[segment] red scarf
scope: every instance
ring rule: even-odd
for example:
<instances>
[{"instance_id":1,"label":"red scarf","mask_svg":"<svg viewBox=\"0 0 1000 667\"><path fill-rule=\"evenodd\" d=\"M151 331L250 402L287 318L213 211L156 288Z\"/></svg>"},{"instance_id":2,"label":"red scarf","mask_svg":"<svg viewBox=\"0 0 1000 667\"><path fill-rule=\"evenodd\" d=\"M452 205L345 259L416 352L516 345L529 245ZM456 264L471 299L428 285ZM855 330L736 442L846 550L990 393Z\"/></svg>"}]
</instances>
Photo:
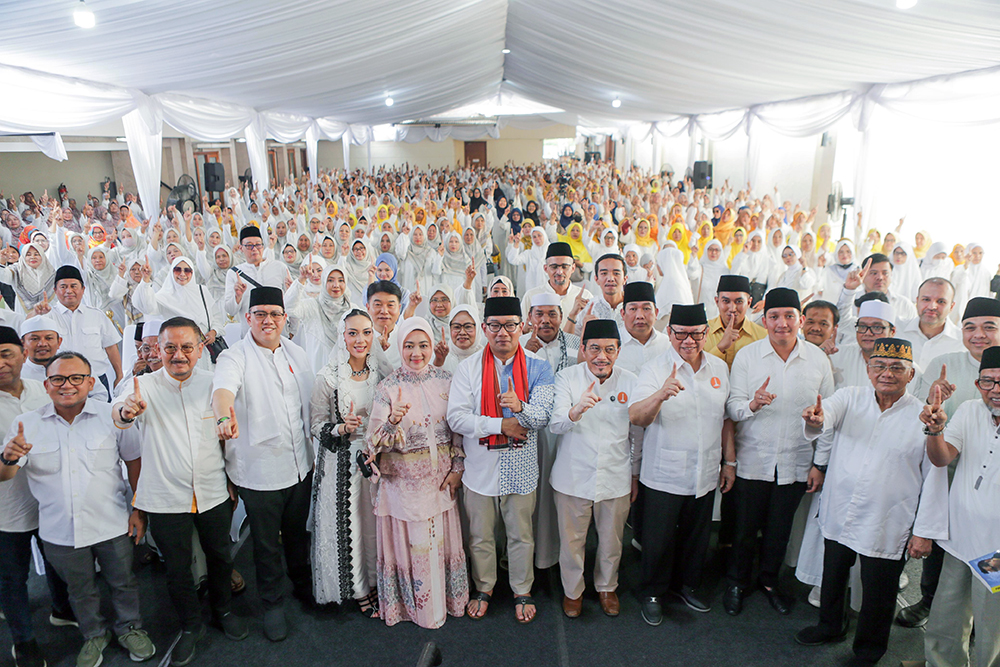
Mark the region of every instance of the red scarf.
<instances>
[{"instance_id":1,"label":"red scarf","mask_svg":"<svg viewBox=\"0 0 1000 667\"><path fill-rule=\"evenodd\" d=\"M505 417L499 403L499 395L505 391L498 387L499 380L496 370L493 354L488 344L483 351L481 401L481 414L488 417L501 418ZM526 365L526 358L522 347L519 344L512 363L512 373L515 392L521 402L526 402L529 392ZM486 445L488 449L503 449L522 446L523 442L510 438L502 433L493 435L480 439L480 444Z\"/></svg>"}]
</instances>

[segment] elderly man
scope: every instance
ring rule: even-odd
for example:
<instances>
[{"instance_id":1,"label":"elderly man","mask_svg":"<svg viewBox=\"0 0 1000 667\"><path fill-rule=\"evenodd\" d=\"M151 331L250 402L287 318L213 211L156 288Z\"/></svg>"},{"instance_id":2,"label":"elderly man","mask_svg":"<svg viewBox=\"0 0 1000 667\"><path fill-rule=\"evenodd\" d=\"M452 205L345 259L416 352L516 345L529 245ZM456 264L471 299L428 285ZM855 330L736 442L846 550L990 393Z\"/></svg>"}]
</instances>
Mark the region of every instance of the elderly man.
<instances>
[{"instance_id":1,"label":"elderly man","mask_svg":"<svg viewBox=\"0 0 1000 667\"><path fill-rule=\"evenodd\" d=\"M845 323L845 329L841 336L849 335L848 329L856 318L859 305L856 301L857 297L872 292L880 292L886 295L893 311L901 322L917 318L917 310L909 299L890 293L893 265L889 257L880 253L874 253L862 261L862 268L849 273L845 280L844 285L838 297L841 320Z\"/></svg>"},{"instance_id":2,"label":"elderly man","mask_svg":"<svg viewBox=\"0 0 1000 667\"><path fill-rule=\"evenodd\" d=\"M115 615L114 634L134 661L149 660L156 649L143 629L139 606L138 583L133 573L133 539L137 544L145 531L139 510L130 511L122 483L120 461L125 460L133 492L141 464L138 452L125 447L119 442L107 403L88 401L88 393L95 384L91 364L77 352L61 352L49 362L45 387L51 401L16 418L9 428L0 468L0 482L10 479L23 468L28 480L28 487L39 504L39 532L48 560L68 586L70 601L85 641L77 659L77 667L95 667L103 661L103 652L114 635L101 611L101 595L94 561L100 566L100 576L110 588Z\"/></svg>"},{"instance_id":3,"label":"elderly man","mask_svg":"<svg viewBox=\"0 0 1000 667\"><path fill-rule=\"evenodd\" d=\"M285 265L274 259L264 258L265 245L259 228L249 224L240 231L239 241L246 261L232 268L226 275L223 305L226 313L241 323L243 335L247 332L248 326L245 322L245 317L249 310L249 302L244 297L248 289L268 286L284 290L286 280L290 279L290 275Z\"/></svg>"},{"instance_id":4,"label":"elderly man","mask_svg":"<svg viewBox=\"0 0 1000 667\"><path fill-rule=\"evenodd\" d=\"M800 303L796 291L785 288L775 288L767 293L764 303L764 320L768 337L747 346L736 356L730 376L731 390L727 406L728 415L736 424L737 479L734 489L738 531L730 558L723 604L728 614L735 615L741 612L744 592L749 585L758 531L763 531L760 559L759 584L772 607L782 615L790 613L791 600L778 590L778 573L788 544L794 515L805 492L813 458L813 444L802 434L799 422L802 411L818 395L830 395L834 388L831 366L825 354L816 347L797 338L801 318Z\"/></svg>"},{"instance_id":5,"label":"elderly man","mask_svg":"<svg viewBox=\"0 0 1000 667\"><path fill-rule=\"evenodd\" d=\"M708 322L709 329L705 342L705 351L726 361L728 367L731 368L736 355L741 349L749 344L767 337L767 331L762 327L750 321L746 316L750 303L750 282L747 277L740 275L722 275L719 280L715 301L720 315Z\"/></svg>"},{"instance_id":6,"label":"elderly man","mask_svg":"<svg viewBox=\"0 0 1000 667\"><path fill-rule=\"evenodd\" d=\"M452 431L462 435L465 452L464 501L469 521L469 547L472 576L477 592L469 602L468 615L478 620L485 615L496 581L496 561L495 529L498 518L502 520L507 536L508 567L511 587L515 596L515 615L520 623L530 623L536 615L536 607L532 597L534 542L532 520L538 482L537 431L547 425L552 412L554 379L550 365L519 345L521 307L516 297L492 297L485 301L483 331L488 342L482 353L472 355L458 365L452 380L447 417Z\"/></svg>"},{"instance_id":7,"label":"elderly man","mask_svg":"<svg viewBox=\"0 0 1000 667\"><path fill-rule=\"evenodd\" d=\"M129 429L138 419L143 465L137 485L135 506L147 514L151 533L167 567L168 593L181 623L182 633L172 652L172 665L187 665L194 657L196 644L205 634L196 584L192 578L192 535L196 535L207 561L209 594L214 618L229 639L239 640L248 636L246 622L231 612L232 547L229 536L235 490L228 490L224 456L212 420L203 418L212 401L212 374L195 367L204 349L203 335L194 321L179 316L165 321L158 332L165 365L157 372L133 378L133 392L112 407L112 416L119 429Z\"/></svg>"},{"instance_id":8,"label":"elderly man","mask_svg":"<svg viewBox=\"0 0 1000 667\"><path fill-rule=\"evenodd\" d=\"M949 537L939 543L946 553L924 638L925 658L930 667L957 667L970 664L970 654L975 653L975 665L1000 665L1000 596L990 593L970 568L969 561L975 562L996 551L1000 534L1000 469L997 446L1000 429L1000 346L983 351L976 386L981 397L962 403L950 419L942 404L941 389L935 386L931 404L925 406L921 418L925 425L927 454L934 465L944 467L958 459L949 495ZM975 626L975 648L970 650L970 635Z\"/></svg>"},{"instance_id":9,"label":"elderly man","mask_svg":"<svg viewBox=\"0 0 1000 667\"><path fill-rule=\"evenodd\" d=\"M919 423L922 402L906 391L914 375L910 343L902 339L883 337L876 340L868 359L869 386L845 386L824 401L818 395L815 404L802 411L805 437L819 439L808 483L810 492L825 488L818 519L825 540L819 624L803 629L794 637L799 644L814 646L842 639L846 635L845 600L851 566L860 558L860 575L864 590L853 647L856 657L875 664L886 652L896 602L897 582L905 564L904 552L917 559L930 554L931 540L947 537L947 477L928 460Z\"/></svg>"},{"instance_id":10,"label":"elderly man","mask_svg":"<svg viewBox=\"0 0 1000 667\"><path fill-rule=\"evenodd\" d=\"M856 342L841 346L837 352L830 357L834 370L834 381L837 389L847 386L870 386L871 382L868 376L868 364L876 339L895 336L894 315L891 304L875 299L863 302L858 310L858 316L854 324Z\"/></svg>"},{"instance_id":11,"label":"elderly man","mask_svg":"<svg viewBox=\"0 0 1000 667\"><path fill-rule=\"evenodd\" d=\"M985 350L1000 344L1000 302L992 298L976 297L969 301L963 314L961 331L964 349L939 356L931 361L920 379L915 393L918 398L930 402L933 398L932 393L935 387L939 388L944 410L949 417L953 416L960 405L967 401L979 398L975 382L979 375L979 367ZM922 563L921 580L921 600L899 611L896 621L905 627L921 627L927 622L944 558L944 550L935 542L931 555ZM950 474L954 472L954 465L949 468Z\"/></svg>"},{"instance_id":12,"label":"elderly man","mask_svg":"<svg viewBox=\"0 0 1000 667\"><path fill-rule=\"evenodd\" d=\"M935 357L952 352L960 352L962 348L962 337L958 327L950 321L949 317L954 307L955 290L951 282L943 278L928 278L919 287L916 303L919 316L905 323L900 317L899 335L913 342L914 361L920 369L926 369Z\"/></svg>"},{"instance_id":13,"label":"elderly man","mask_svg":"<svg viewBox=\"0 0 1000 667\"><path fill-rule=\"evenodd\" d=\"M666 352L644 368L630 401L629 412L631 422L646 429L645 437L633 453L633 490L643 490L643 542L640 593L643 619L654 627L662 622L662 597L671 592L696 612L707 612L711 609L696 596L709 542L715 487L726 493L732 487L737 463L731 422L725 418L729 389L728 367L718 357L703 353L708 324L703 303L689 306L676 304L672 307L668 329L670 346Z\"/></svg>"},{"instance_id":14,"label":"elderly man","mask_svg":"<svg viewBox=\"0 0 1000 667\"><path fill-rule=\"evenodd\" d=\"M579 313L593 297L589 291L571 283L570 278L575 266L572 248L567 242L559 242L549 243L546 253L544 271L548 279L546 283L526 291L521 302L523 318L528 319L528 312L535 294L542 293L554 294L558 296L566 325L571 327ZM573 333L572 329L567 328L568 332Z\"/></svg>"},{"instance_id":15,"label":"elderly man","mask_svg":"<svg viewBox=\"0 0 1000 667\"><path fill-rule=\"evenodd\" d=\"M532 296L528 322L532 331L521 336L521 345L527 350L545 359L554 374L576 363L581 346L579 336L561 331L562 315L559 296L540 291ZM549 479L555 457L556 438L546 429L541 429L537 432L539 461L539 482L533 519L535 532L535 548L534 563L538 569L548 569L559 561L559 528L554 497Z\"/></svg>"},{"instance_id":16,"label":"elderly man","mask_svg":"<svg viewBox=\"0 0 1000 667\"><path fill-rule=\"evenodd\" d=\"M280 288L262 286L250 292L246 317L250 332L220 356L216 366L212 403L218 439L228 442L225 448L227 473L245 504L252 537L258 589L264 606L264 635L274 643L287 637L287 622L284 610L285 567L282 563L282 550L294 595L307 603L312 600L311 569L309 562L309 538L306 526L310 502L314 456L310 431L310 401L314 376L307 356L302 348L282 336L287 317Z\"/></svg>"},{"instance_id":17,"label":"elderly man","mask_svg":"<svg viewBox=\"0 0 1000 667\"><path fill-rule=\"evenodd\" d=\"M629 510L631 453L627 404L636 381L635 375L614 365L621 345L615 321L597 319L586 323L583 334L583 363L563 370L556 375L554 407L548 429L559 438L557 452L551 475L559 526L559 563L564 593L563 611L570 619L581 615L584 586L584 561L588 528L593 517L598 540L594 580L603 612L609 616L618 616L621 607L616 593L625 519Z\"/></svg>"}]
</instances>

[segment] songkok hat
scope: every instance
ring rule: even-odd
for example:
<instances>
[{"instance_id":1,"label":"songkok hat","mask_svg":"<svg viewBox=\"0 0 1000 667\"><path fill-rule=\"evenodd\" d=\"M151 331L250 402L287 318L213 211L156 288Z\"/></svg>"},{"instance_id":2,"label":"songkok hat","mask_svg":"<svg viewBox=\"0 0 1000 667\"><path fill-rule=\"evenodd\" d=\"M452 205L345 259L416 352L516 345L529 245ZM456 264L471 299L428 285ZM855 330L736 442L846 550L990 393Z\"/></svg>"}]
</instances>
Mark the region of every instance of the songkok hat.
<instances>
[{"instance_id":1,"label":"songkok hat","mask_svg":"<svg viewBox=\"0 0 1000 667\"><path fill-rule=\"evenodd\" d=\"M133 337L134 341L141 342L142 336L144 326L144 322L139 322L134 325L134 335Z\"/></svg>"},{"instance_id":2,"label":"songkok hat","mask_svg":"<svg viewBox=\"0 0 1000 667\"><path fill-rule=\"evenodd\" d=\"M284 308L282 289L275 287L262 286L253 289L250 294L249 308L260 305L274 305Z\"/></svg>"},{"instance_id":3,"label":"songkok hat","mask_svg":"<svg viewBox=\"0 0 1000 667\"><path fill-rule=\"evenodd\" d=\"M888 295L880 291L871 291L862 295L854 300L855 306L859 308L863 303L874 300L880 301L885 303L889 303Z\"/></svg>"},{"instance_id":4,"label":"songkok hat","mask_svg":"<svg viewBox=\"0 0 1000 667\"><path fill-rule=\"evenodd\" d=\"M587 322L585 326L582 340L585 341L592 339L611 339L620 340L620 336L617 324L614 320L602 319L595 319Z\"/></svg>"},{"instance_id":5,"label":"songkok hat","mask_svg":"<svg viewBox=\"0 0 1000 667\"><path fill-rule=\"evenodd\" d=\"M912 362L912 347L910 341L903 339L886 337L877 339L874 344L874 348L870 358L881 358L898 359Z\"/></svg>"},{"instance_id":6,"label":"songkok hat","mask_svg":"<svg viewBox=\"0 0 1000 667\"><path fill-rule=\"evenodd\" d=\"M557 294L544 292L533 295L531 299L530 307L549 306L547 307L556 306L561 307L561 300Z\"/></svg>"},{"instance_id":7,"label":"songkok hat","mask_svg":"<svg viewBox=\"0 0 1000 667\"><path fill-rule=\"evenodd\" d=\"M66 265L59 267L55 274L54 284L58 285L59 281L65 279L75 279L83 283L82 275L80 271L77 267L70 265Z\"/></svg>"},{"instance_id":8,"label":"songkok hat","mask_svg":"<svg viewBox=\"0 0 1000 667\"><path fill-rule=\"evenodd\" d=\"M773 308L785 308L789 307L801 310L800 300L797 291L787 288L778 287L771 290L765 295L764 313Z\"/></svg>"},{"instance_id":9,"label":"songkok hat","mask_svg":"<svg viewBox=\"0 0 1000 667\"><path fill-rule=\"evenodd\" d=\"M42 331L55 331L58 335L62 335L61 329L53 317L45 315L32 317L23 321L20 326L20 334L22 337L30 333Z\"/></svg>"},{"instance_id":10,"label":"songkok hat","mask_svg":"<svg viewBox=\"0 0 1000 667\"><path fill-rule=\"evenodd\" d=\"M962 318L963 320L975 317L985 316L996 317L1000 317L1000 301L992 298L984 297L973 297L967 304Z\"/></svg>"},{"instance_id":11,"label":"songkok hat","mask_svg":"<svg viewBox=\"0 0 1000 667\"><path fill-rule=\"evenodd\" d=\"M245 239L249 237L253 237L262 238L262 236L259 228L253 225L249 225L241 229L239 237L241 242Z\"/></svg>"},{"instance_id":12,"label":"songkok hat","mask_svg":"<svg viewBox=\"0 0 1000 667\"><path fill-rule=\"evenodd\" d=\"M0 326L0 345L7 344L11 344L22 348L22 342L16 330L11 327L5 326Z\"/></svg>"},{"instance_id":13,"label":"songkok hat","mask_svg":"<svg viewBox=\"0 0 1000 667\"><path fill-rule=\"evenodd\" d=\"M624 296L623 305L633 302L655 302L655 292L652 284L645 281L639 281L631 283L624 284Z\"/></svg>"},{"instance_id":14,"label":"songkok hat","mask_svg":"<svg viewBox=\"0 0 1000 667\"><path fill-rule=\"evenodd\" d=\"M490 297L485 300L484 311L484 319L493 316L521 316L521 308L519 300L515 297L506 296L508 297Z\"/></svg>"},{"instance_id":15,"label":"songkok hat","mask_svg":"<svg viewBox=\"0 0 1000 667\"><path fill-rule=\"evenodd\" d=\"M726 292L738 292L751 294L750 280L745 276L741 275L722 275L719 279L717 293Z\"/></svg>"},{"instance_id":16,"label":"songkok hat","mask_svg":"<svg viewBox=\"0 0 1000 667\"><path fill-rule=\"evenodd\" d=\"M894 314L892 306L885 302L875 299L862 303L858 312L858 318L873 318L885 321L891 324L894 324Z\"/></svg>"},{"instance_id":17,"label":"songkok hat","mask_svg":"<svg viewBox=\"0 0 1000 667\"><path fill-rule=\"evenodd\" d=\"M555 242L549 244L546 253L546 259L553 257L573 257L572 247L567 242Z\"/></svg>"},{"instance_id":18,"label":"songkok hat","mask_svg":"<svg viewBox=\"0 0 1000 667\"><path fill-rule=\"evenodd\" d=\"M995 346L988 348L983 352L979 369L981 371L988 369L1000 368L1000 346Z\"/></svg>"},{"instance_id":19,"label":"songkok hat","mask_svg":"<svg viewBox=\"0 0 1000 667\"><path fill-rule=\"evenodd\" d=\"M707 324L707 317L704 304L701 303L692 305L674 304L671 310L669 324L680 326L698 326Z\"/></svg>"},{"instance_id":20,"label":"songkok hat","mask_svg":"<svg viewBox=\"0 0 1000 667\"><path fill-rule=\"evenodd\" d=\"M162 326L165 321L166 320L153 318L155 319L148 319L144 322L142 331L143 335L143 338L150 337L157 337Z\"/></svg>"}]
</instances>

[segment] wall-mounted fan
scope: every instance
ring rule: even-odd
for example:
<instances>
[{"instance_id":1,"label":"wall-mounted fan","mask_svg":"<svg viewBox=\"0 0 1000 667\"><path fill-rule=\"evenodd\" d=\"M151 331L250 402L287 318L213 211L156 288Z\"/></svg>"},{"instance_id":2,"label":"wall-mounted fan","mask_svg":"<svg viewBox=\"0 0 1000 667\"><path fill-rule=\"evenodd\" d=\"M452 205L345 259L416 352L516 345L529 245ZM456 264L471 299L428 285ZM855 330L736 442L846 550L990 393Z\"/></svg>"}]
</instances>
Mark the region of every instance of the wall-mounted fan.
<instances>
[{"instance_id":1,"label":"wall-mounted fan","mask_svg":"<svg viewBox=\"0 0 1000 667\"><path fill-rule=\"evenodd\" d=\"M167 198L166 203L167 207L173 205L178 210L182 212L193 212L197 209L198 194L196 182L192 177L186 174L182 174L178 180L177 184L171 191Z\"/></svg>"},{"instance_id":2,"label":"wall-mounted fan","mask_svg":"<svg viewBox=\"0 0 1000 667\"><path fill-rule=\"evenodd\" d=\"M832 221L841 220L841 229L840 238L844 238L846 231L846 207L854 205L854 197L844 197L841 182L834 182L832 192L828 195L827 206L827 212Z\"/></svg>"}]
</instances>

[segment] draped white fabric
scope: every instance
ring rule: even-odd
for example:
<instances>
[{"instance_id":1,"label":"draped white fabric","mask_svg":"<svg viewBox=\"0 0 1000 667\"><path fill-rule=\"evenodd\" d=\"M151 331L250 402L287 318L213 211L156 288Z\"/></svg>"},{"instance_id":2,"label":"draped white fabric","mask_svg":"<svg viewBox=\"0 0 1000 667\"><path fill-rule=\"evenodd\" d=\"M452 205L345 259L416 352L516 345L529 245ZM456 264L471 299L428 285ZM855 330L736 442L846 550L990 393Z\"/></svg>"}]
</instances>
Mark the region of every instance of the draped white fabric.
<instances>
[{"instance_id":1,"label":"draped white fabric","mask_svg":"<svg viewBox=\"0 0 1000 667\"><path fill-rule=\"evenodd\" d=\"M396 125L395 140L410 143L416 143L425 139L435 142L440 142L450 138L457 140L468 141L480 139L486 137L496 139L500 138L501 123L463 126L451 125L429 126Z\"/></svg>"},{"instance_id":2,"label":"draped white fabric","mask_svg":"<svg viewBox=\"0 0 1000 667\"><path fill-rule=\"evenodd\" d=\"M66 161L68 158L60 133L54 131L53 133L37 134L29 136L33 142L46 156L58 161Z\"/></svg>"},{"instance_id":3,"label":"draped white fabric","mask_svg":"<svg viewBox=\"0 0 1000 667\"><path fill-rule=\"evenodd\" d=\"M125 115L122 119L130 157L138 191L145 215L154 220L159 211L159 195L162 152L162 114L158 104L149 98L140 101L138 108Z\"/></svg>"}]
</instances>

